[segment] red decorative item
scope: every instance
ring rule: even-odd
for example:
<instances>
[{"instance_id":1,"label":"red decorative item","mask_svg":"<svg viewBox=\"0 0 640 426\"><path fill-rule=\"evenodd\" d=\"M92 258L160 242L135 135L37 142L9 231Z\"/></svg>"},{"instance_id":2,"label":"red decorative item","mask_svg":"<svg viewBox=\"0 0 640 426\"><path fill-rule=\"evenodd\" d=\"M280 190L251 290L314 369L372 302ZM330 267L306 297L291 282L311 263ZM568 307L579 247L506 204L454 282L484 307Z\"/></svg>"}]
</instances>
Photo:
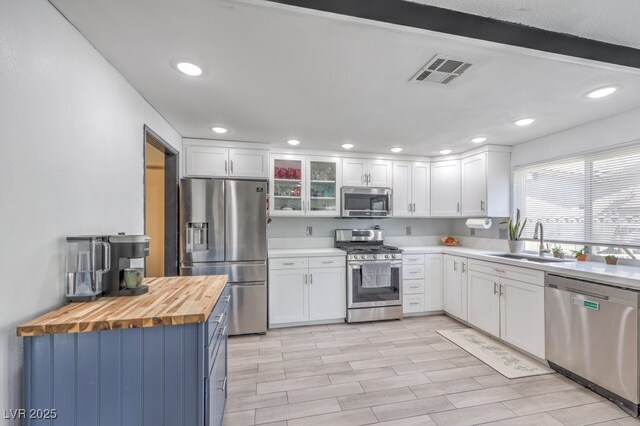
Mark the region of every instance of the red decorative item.
<instances>
[{"instance_id":1,"label":"red decorative item","mask_svg":"<svg viewBox=\"0 0 640 426\"><path fill-rule=\"evenodd\" d=\"M300 195L300 186L295 186L294 189L294 196L299 197Z\"/></svg>"},{"instance_id":2,"label":"red decorative item","mask_svg":"<svg viewBox=\"0 0 640 426\"><path fill-rule=\"evenodd\" d=\"M295 177L295 173L293 168L288 168L287 171L287 178L289 179L293 179Z\"/></svg>"},{"instance_id":3,"label":"red decorative item","mask_svg":"<svg viewBox=\"0 0 640 426\"><path fill-rule=\"evenodd\" d=\"M301 169L295 169L295 178L297 179L301 179Z\"/></svg>"}]
</instances>

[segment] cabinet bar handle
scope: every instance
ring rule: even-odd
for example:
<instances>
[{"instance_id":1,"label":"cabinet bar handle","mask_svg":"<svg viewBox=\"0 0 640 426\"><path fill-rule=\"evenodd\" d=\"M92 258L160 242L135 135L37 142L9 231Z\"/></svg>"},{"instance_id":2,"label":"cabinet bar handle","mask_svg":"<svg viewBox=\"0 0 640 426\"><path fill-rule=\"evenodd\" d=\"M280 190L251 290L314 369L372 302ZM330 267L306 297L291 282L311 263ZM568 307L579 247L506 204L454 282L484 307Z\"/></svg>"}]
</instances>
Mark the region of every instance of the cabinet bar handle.
<instances>
[{"instance_id":1,"label":"cabinet bar handle","mask_svg":"<svg viewBox=\"0 0 640 426\"><path fill-rule=\"evenodd\" d=\"M410 271L410 274L416 274L420 271Z\"/></svg>"},{"instance_id":2,"label":"cabinet bar handle","mask_svg":"<svg viewBox=\"0 0 640 426\"><path fill-rule=\"evenodd\" d=\"M419 302L410 302L410 305L419 305Z\"/></svg>"},{"instance_id":3,"label":"cabinet bar handle","mask_svg":"<svg viewBox=\"0 0 640 426\"><path fill-rule=\"evenodd\" d=\"M335 262L332 261L322 261L322 264L331 264Z\"/></svg>"},{"instance_id":4,"label":"cabinet bar handle","mask_svg":"<svg viewBox=\"0 0 640 426\"><path fill-rule=\"evenodd\" d=\"M497 287L497 283L495 281L494 283L494 295L498 293Z\"/></svg>"},{"instance_id":5,"label":"cabinet bar handle","mask_svg":"<svg viewBox=\"0 0 640 426\"><path fill-rule=\"evenodd\" d=\"M458 262L454 261L453 270L456 271L457 271L457 263Z\"/></svg>"},{"instance_id":6,"label":"cabinet bar handle","mask_svg":"<svg viewBox=\"0 0 640 426\"><path fill-rule=\"evenodd\" d=\"M503 294L504 287L501 283L500 286L500 294L498 295L502 296Z\"/></svg>"},{"instance_id":7,"label":"cabinet bar handle","mask_svg":"<svg viewBox=\"0 0 640 426\"><path fill-rule=\"evenodd\" d=\"M216 320L217 325L218 324L221 324L224 317L224 312L220 314Z\"/></svg>"},{"instance_id":8,"label":"cabinet bar handle","mask_svg":"<svg viewBox=\"0 0 640 426\"><path fill-rule=\"evenodd\" d=\"M416 289L420 287L418 286L410 286L410 288L416 288Z\"/></svg>"},{"instance_id":9,"label":"cabinet bar handle","mask_svg":"<svg viewBox=\"0 0 640 426\"><path fill-rule=\"evenodd\" d=\"M461 212L460 211L460 204L458 201L457 206L457 213Z\"/></svg>"},{"instance_id":10,"label":"cabinet bar handle","mask_svg":"<svg viewBox=\"0 0 640 426\"><path fill-rule=\"evenodd\" d=\"M463 261L462 263L462 271L463 273L466 272L466 265Z\"/></svg>"},{"instance_id":11,"label":"cabinet bar handle","mask_svg":"<svg viewBox=\"0 0 640 426\"><path fill-rule=\"evenodd\" d=\"M308 275L306 274L304 274L304 283L307 284L308 284Z\"/></svg>"},{"instance_id":12,"label":"cabinet bar handle","mask_svg":"<svg viewBox=\"0 0 640 426\"><path fill-rule=\"evenodd\" d=\"M224 336L226 333L227 328L227 324L225 324L223 328L220 332L219 334L220 336Z\"/></svg>"},{"instance_id":13,"label":"cabinet bar handle","mask_svg":"<svg viewBox=\"0 0 640 426\"><path fill-rule=\"evenodd\" d=\"M225 174L229 173L228 172L228 162L229 161L225 160L225 166L224 164L225 170Z\"/></svg>"},{"instance_id":14,"label":"cabinet bar handle","mask_svg":"<svg viewBox=\"0 0 640 426\"><path fill-rule=\"evenodd\" d=\"M226 390L227 382L227 377L226 375L222 381L222 386L218 388L220 390L224 392Z\"/></svg>"},{"instance_id":15,"label":"cabinet bar handle","mask_svg":"<svg viewBox=\"0 0 640 426\"><path fill-rule=\"evenodd\" d=\"M481 209L481 211L484 211L485 209L485 205L484 201L480 201Z\"/></svg>"},{"instance_id":16,"label":"cabinet bar handle","mask_svg":"<svg viewBox=\"0 0 640 426\"><path fill-rule=\"evenodd\" d=\"M288 266L294 265L296 263L292 262L284 262L283 265Z\"/></svg>"},{"instance_id":17,"label":"cabinet bar handle","mask_svg":"<svg viewBox=\"0 0 640 426\"><path fill-rule=\"evenodd\" d=\"M505 270L501 269L494 268L494 271L500 273L505 273Z\"/></svg>"},{"instance_id":18,"label":"cabinet bar handle","mask_svg":"<svg viewBox=\"0 0 640 426\"><path fill-rule=\"evenodd\" d=\"M313 274L310 274L310 284L313 284Z\"/></svg>"}]
</instances>

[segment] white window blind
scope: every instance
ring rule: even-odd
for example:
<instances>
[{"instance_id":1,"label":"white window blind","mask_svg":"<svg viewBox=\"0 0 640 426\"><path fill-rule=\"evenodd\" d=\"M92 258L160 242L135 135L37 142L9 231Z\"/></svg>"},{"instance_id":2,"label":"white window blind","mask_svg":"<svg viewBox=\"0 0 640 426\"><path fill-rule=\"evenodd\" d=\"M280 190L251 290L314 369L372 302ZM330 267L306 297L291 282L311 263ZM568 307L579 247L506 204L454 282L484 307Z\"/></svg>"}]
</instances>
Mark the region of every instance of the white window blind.
<instances>
[{"instance_id":1,"label":"white window blind","mask_svg":"<svg viewBox=\"0 0 640 426\"><path fill-rule=\"evenodd\" d=\"M575 157L546 163L520 167L514 170L514 207L520 209L522 216L529 219L522 238L531 238L536 221L542 221L546 239L561 242L610 245L640 246L640 145L631 147Z\"/></svg>"}]
</instances>

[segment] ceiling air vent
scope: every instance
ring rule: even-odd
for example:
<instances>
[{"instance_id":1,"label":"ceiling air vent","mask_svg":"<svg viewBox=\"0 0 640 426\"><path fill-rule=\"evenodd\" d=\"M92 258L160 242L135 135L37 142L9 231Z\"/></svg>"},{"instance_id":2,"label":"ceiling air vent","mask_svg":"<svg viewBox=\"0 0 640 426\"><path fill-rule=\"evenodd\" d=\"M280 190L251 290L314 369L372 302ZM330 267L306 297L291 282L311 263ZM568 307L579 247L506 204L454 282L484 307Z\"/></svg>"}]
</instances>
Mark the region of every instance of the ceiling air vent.
<instances>
[{"instance_id":1,"label":"ceiling air vent","mask_svg":"<svg viewBox=\"0 0 640 426\"><path fill-rule=\"evenodd\" d=\"M436 55L423 67L415 74L411 81L418 82L428 82L440 84L448 84L455 79L461 76L473 64L457 60L444 58Z\"/></svg>"}]
</instances>

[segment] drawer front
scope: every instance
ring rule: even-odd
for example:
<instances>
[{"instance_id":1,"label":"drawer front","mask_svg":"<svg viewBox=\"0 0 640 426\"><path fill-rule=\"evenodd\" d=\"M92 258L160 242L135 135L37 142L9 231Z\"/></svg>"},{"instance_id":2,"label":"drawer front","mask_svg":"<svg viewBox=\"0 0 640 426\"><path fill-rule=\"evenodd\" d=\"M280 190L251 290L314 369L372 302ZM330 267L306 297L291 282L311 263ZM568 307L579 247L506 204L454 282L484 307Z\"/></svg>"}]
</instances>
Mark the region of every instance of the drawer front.
<instances>
[{"instance_id":1,"label":"drawer front","mask_svg":"<svg viewBox=\"0 0 640 426\"><path fill-rule=\"evenodd\" d=\"M346 263L346 256L333 256L331 257L312 257L308 258L308 262L309 268L324 268L345 267Z\"/></svg>"},{"instance_id":2,"label":"drawer front","mask_svg":"<svg viewBox=\"0 0 640 426\"><path fill-rule=\"evenodd\" d=\"M424 265L403 265L403 279L411 280L416 279L424 279L425 274L424 273Z\"/></svg>"},{"instance_id":3,"label":"drawer front","mask_svg":"<svg viewBox=\"0 0 640 426\"><path fill-rule=\"evenodd\" d=\"M275 258L269 259L269 269L275 270L292 269L297 269L308 268L308 257L301 257L299 258Z\"/></svg>"},{"instance_id":4,"label":"drawer front","mask_svg":"<svg viewBox=\"0 0 640 426\"><path fill-rule=\"evenodd\" d=\"M468 266L470 270L524 282L540 286L544 286L544 272L537 270L491 262L469 259Z\"/></svg>"},{"instance_id":5,"label":"drawer front","mask_svg":"<svg viewBox=\"0 0 640 426\"><path fill-rule=\"evenodd\" d=\"M424 295L403 295L403 313L415 313L424 311Z\"/></svg>"},{"instance_id":6,"label":"drawer front","mask_svg":"<svg viewBox=\"0 0 640 426\"><path fill-rule=\"evenodd\" d=\"M423 265L424 263L424 255L420 254L416 254L406 255L407 254L403 255L403 264L406 265Z\"/></svg>"},{"instance_id":7,"label":"drawer front","mask_svg":"<svg viewBox=\"0 0 640 426\"><path fill-rule=\"evenodd\" d=\"M403 280L403 295L416 294L424 294L425 285L424 280Z\"/></svg>"}]
</instances>

